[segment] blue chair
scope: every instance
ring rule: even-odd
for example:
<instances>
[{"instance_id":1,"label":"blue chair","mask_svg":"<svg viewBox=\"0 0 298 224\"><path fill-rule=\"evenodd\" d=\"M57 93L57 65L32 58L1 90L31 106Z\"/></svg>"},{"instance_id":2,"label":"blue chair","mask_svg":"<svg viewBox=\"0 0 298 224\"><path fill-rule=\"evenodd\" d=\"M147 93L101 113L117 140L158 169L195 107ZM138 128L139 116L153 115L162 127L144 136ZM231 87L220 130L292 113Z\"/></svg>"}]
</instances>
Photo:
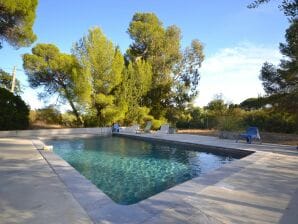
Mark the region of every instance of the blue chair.
<instances>
[{"instance_id":1,"label":"blue chair","mask_svg":"<svg viewBox=\"0 0 298 224\"><path fill-rule=\"evenodd\" d=\"M243 133L239 135L237 140L235 141L238 142L239 138L245 138L247 143L250 144L252 143L252 140L259 140L261 144L261 139L258 128L256 127L249 127L248 129L247 127L246 133Z\"/></svg>"},{"instance_id":2,"label":"blue chair","mask_svg":"<svg viewBox=\"0 0 298 224\"><path fill-rule=\"evenodd\" d=\"M112 126L112 132L119 132L120 131L120 127L118 123L114 123Z\"/></svg>"}]
</instances>

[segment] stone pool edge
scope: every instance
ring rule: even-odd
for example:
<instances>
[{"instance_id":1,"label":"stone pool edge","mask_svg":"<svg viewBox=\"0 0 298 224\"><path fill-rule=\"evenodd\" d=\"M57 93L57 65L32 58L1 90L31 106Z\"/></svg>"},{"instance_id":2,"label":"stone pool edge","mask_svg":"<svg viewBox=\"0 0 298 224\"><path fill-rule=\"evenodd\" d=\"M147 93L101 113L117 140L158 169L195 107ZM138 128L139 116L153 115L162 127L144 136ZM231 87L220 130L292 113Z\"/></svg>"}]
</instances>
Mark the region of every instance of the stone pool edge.
<instances>
[{"instance_id":1,"label":"stone pool edge","mask_svg":"<svg viewBox=\"0 0 298 224\"><path fill-rule=\"evenodd\" d=\"M242 157L240 159L249 155L256 152L254 151L256 150L246 149L242 149L230 147L227 147L215 146L199 143L190 142L186 141L172 140L160 138L156 138L156 136L152 135L153 136L140 135L136 134L136 135L120 133L113 133L112 136L123 137L137 140L141 140L151 142L157 142L162 143L175 144L180 146L184 146L191 147L192 150L206 152L210 152L210 153L227 155L236 156L234 157L238 156ZM203 148L204 150L201 149Z\"/></svg>"},{"instance_id":2,"label":"stone pool edge","mask_svg":"<svg viewBox=\"0 0 298 224\"><path fill-rule=\"evenodd\" d=\"M172 210L184 208L187 213L191 216L196 216L208 223L221 223L220 221L215 219L208 215L203 211L188 204L184 201L185 197L174 192L176 192L181 190L186 191L190 194L203 190L207 186L213 185L236 172L240 169L255 161L255 157L253 151L249 151L249 154L253 153L253 154L228 164L226 164L220 168L198 177L177 185L169 189L152 196L149 198L132 205L119 205L113 201L99 189L77 171L69 164L59 156L53 152L49 151L40 150L44 144L42 140L32 139L33 144L67 188L68 190L85 210L94 223L99 223L103 221L107 221L113 223L143 223L152 218L162 213L166 210ZM179 142L181 144L186 145L203 146L198 144ZM163 142L168 142L177 143L177 141L163 140ZM151 140L159 141L157 139L151 138ZM218 146L216 150L220 150Z\"/></svg>"}]
</instances>

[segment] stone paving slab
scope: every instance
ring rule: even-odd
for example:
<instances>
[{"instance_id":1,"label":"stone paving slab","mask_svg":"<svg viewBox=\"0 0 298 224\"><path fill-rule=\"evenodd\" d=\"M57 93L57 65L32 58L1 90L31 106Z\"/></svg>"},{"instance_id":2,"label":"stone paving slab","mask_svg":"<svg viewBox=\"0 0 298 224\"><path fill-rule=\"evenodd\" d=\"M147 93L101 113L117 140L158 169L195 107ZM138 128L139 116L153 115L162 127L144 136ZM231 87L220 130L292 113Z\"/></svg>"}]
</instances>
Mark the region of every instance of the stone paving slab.
<instances>
[{"instance_id":1,"label":"stone paving slab","mask_svg":"<svg viewBox=\"0 0 298 224\"><path fill-rule=\"evenodd\" d=\"M22 139L0 138L0 224L14 223L31 224L53 223L57 224L61 223L80 223L78 224L92 223L90 219L85 212L52 170L37 150L33 146L30 140Z\"/></svg>"}]
</instances>

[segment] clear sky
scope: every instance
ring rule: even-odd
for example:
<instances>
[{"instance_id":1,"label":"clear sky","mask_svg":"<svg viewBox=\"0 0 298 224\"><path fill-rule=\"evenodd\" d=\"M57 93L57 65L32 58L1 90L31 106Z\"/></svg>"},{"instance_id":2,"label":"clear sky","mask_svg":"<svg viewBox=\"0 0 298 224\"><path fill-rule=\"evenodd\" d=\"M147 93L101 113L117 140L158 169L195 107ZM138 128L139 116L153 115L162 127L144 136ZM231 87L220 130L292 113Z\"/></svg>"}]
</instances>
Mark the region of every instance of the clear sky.
<instances>
[{"instance_id":1,"label":"clear sky","mask_svg":"<svg viewBox=\"0 0 298 224\"><path fill-rule=\"evenodd\" d=\"M131 41L126 31L134 13L139 12L154 12L166 27L175 23L182 30L182 47L189 45L192 39L198 38L204 45L205 60L201 69L201 80L198 88L200 93L195 102L199 106L206 105L217 94L222 93L226 101L238 103L249 97L256 97L260 94L264 94L261 83L258 78L261 66L265 60L277 64L281 56L278 49L279 42L284 42L285 29L289 26L286 18L278 8L276 0L272 0L272 3L265 4L254 10L245 7L253 0L158 0L110 0L106 1L90 0L39 0L34 30L38 37L37 41L30 47L16 50L6 44L0 51L0 67L10 73L14 65L18 67L17 76L25 88L23 99L34 108L38 108L47 105L38 100L37 95L38 90L33 90L28 87L27 79L22 69L22 54L30 52L31 48L37 43L52 43L56 45L64 52L70 52L73 43L80 39L91 27L99 26L110 40L119 45L124 54Z\"/></svg>"}]
</instances>

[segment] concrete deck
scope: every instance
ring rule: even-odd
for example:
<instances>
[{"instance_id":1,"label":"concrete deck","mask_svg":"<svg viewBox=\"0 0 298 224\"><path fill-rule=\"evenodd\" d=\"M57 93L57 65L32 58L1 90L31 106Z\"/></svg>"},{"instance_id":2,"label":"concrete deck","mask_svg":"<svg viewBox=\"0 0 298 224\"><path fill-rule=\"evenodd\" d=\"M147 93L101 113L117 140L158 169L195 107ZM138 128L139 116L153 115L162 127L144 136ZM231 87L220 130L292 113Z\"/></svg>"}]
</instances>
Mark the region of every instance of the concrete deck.
<instances>
[{"instance_id":1,"label":"concrete deck","mask_svg":"<svg viewBox=\"0 0 298 224\"><path fill-rule=\"evenodd\" d=\"M0 223L36 224L49 223L76 223L83 224L92 223L89 217L65 186L32 144L31 140L26 139L0 138Z\"/></svg>"},{"instance_id":2,"label":"concrete deck","mask_svg":"<svg viewBox=\"0 0 298 224\"><path fill-rule=\"evenodd\" d=\"M46 160L42 159L38 151L34 149L30 140L20 139L0 139L0 223L87 223L91 220L95 223L222 223L297 223L298 217L298 152L293 147L264 144L260 145L239 143L232 141L194 135L177 135L131 134L129 135L150 139L165 140L225 148L253 151L256 152L242 159L228 164L217 170L174 187L133 205L127 206L116 204L58 156L51 152L40 151ZM34 146L39 147L40 141L34 141Z\"/></svg>"}]
</instances>

